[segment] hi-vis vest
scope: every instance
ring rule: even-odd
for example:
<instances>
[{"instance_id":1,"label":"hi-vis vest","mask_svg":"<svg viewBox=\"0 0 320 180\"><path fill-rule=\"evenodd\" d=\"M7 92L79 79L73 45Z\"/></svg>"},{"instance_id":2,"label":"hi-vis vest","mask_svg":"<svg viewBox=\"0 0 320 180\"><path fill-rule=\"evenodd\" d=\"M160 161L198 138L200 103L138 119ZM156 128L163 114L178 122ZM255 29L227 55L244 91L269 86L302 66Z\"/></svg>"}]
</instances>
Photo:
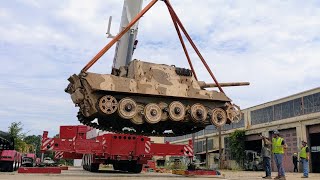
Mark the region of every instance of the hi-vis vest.
<instances>
[{"instance_id":1,"label":"hi-vis vest","mask_svg":"<svg viewBox=\"0 0 320 180\"><path fill-rule=\"evenodd\" d=\"M304 146L306 147L302 147L300 153L300 158L302 158L306 159L307 158L307 154L306 149L308 146Z\"/></svg>"},{"instance_id":2,"label":"hi-vis vest","mask_svg":"<svg viewBox=\"0 0 320 180\"><path fill-rule=\"evenodd\" d=\"M273 138L272 141L272 152L276 154L284 154L284 149L281 144L282 144L283 138L279 137L277 138Z\"/></svg>"}]
</instances>

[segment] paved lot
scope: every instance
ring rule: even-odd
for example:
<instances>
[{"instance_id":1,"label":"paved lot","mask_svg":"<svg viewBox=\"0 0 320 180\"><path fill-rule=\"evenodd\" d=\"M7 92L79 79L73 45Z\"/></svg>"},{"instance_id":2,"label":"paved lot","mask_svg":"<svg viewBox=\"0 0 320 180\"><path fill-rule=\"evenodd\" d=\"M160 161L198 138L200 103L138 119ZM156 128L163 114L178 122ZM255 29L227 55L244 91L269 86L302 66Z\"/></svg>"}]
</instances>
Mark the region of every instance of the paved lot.
<instances>
[{"instance_id":1,"label":"paved lot","mask_svg":"<svg viewBox=\"0 0 320 180\"><path fill-rule=\"evenodd\" d=\"M180 176L170 174L152 173L130 174L121 173L112 171L105 171L98 173L92 173L84 171L79 168L71 168L67 171L62 171L62 174L53 175L33 174L28 174L8 173L0 173L0 180L60 180L108 180L115 179L146 180L159 180L157 179L165 180L169 179L172 180L193 179L192 177L188 178ZM225 175L224 177L196 178L200 180L203 179L218 179L225 180L223 179L234 180L255 180L262 179L263 172L228 171L221 171ZM292 180L301 179L301 173L287 173L287 179ZM320 180L320 174L311 174L309 179ZM273 173L274 177L277 173Z\"/></svg>"}]
</instances>

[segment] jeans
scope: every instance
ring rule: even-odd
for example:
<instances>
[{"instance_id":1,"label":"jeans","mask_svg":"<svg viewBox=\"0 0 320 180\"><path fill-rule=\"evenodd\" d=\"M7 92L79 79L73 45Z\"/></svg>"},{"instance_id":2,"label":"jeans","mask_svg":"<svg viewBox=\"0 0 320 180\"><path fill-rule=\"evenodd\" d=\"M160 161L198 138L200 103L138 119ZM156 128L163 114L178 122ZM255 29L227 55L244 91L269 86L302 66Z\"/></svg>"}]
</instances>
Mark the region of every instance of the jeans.
<instances>
[{"instance_id":1,"label":"jeans","mask_svg":"<svg viewBox=\"0 0 320 180\"><path fill-rule=\"evenodd\" d=\"M304 176L308 177L309 169L309 163L307 159L301 158L302 165L303 169L303 176Z\"/></svg>"},{"instance_id":2,"label":"jeans","mask_svg":"<svg viewBox=\"0 0 320 180\"><path fill-rule=\"evenodd\" d=\"M269 157L263 157L264 166L267 178L269 176L271 176L271 158Z\"/></svg>"},{"instance_id":3,"label":"jeans","mask_svg":"<svg viewBox=\"0 0 320 180\"><path fill-rule=\"evenodd\" d=\"M284 154L274 154L274 158L277 168L279 177L280 176L285 176L285 171L283 167L283 158Z\"/></svg>"},{"instance_id":4,"label":"jeans","mask_svg":"<svg viewBox=\"0 0 320 180\"><path fill-rule=\"evenodd\" d=\"M296 162L292 163L294 164L294 171L292 172L298 172L298 163Z\"/></svg>"}]
</instances>

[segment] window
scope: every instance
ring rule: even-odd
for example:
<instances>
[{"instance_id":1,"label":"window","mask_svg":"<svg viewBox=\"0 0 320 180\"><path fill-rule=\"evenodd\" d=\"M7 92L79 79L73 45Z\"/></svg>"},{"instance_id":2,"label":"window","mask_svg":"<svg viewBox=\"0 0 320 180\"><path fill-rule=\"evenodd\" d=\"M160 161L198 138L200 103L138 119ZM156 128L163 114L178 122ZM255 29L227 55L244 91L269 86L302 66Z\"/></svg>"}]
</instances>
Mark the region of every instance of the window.
<instances>
[{"instance_id":1,"label":"window","mask_svg":"<svg viewBox=\"0 0 320 180\"><path fill-rule=\"evenodd\" d=\"M244 120L242 115L242 119L237 123L232 123L233 128L236 129L234 128L239 128L244 127Z\"/></svg>"},{"instance_id":2,"label":"window","mask_svg":"<svg viewBox=\"0 0 320 180\"><path fill-rule=\"evenodd\" d=\"M200 130L202 131L198 131L195 136L197 137L200 136L204 135L204 130Z\"/></svg>"},{"instance_id":3,"label":"window","mask_svg":"<svg viewBox=\"0 0 320 180\"><path fill-rule=\"evenodd\" d=\"M275 105L274 106L274 120L279 120L288 118L301 115L302 113L302 99L300 98L298 98L296 99L282 103Z\"/></svg>"},{"instance_id":4,"label":"window","mask_svg":"<svg viewBox=\"0 0 320 180\"><path fill-rule=\"evenodd\" d=\"M251 112L251 124L253 125L258 124L265 123L269 122L273 120L273 107L271 106L269 107L267 107L260 109L252 111Z\"/></svg>"},{"instance_id":5,"label":"window","mask_svg":"<svg viewBox=\"0 0 320 180\"><path fill-rule=\"evenodd\" d=\"M320 111L320 93L315 93L317 94L314 94L303 97L304 113L307 114L311 113L318 112Z\"/></svg>"},{"instance_id":6,"label":"window","mask_svg":"<svg viewBox=\"0 0 320 180\"><path fill-rule=\"evenodd\" d=\"M192 138L192 134L189 134L184 137L187 139L188 139Z\"/></svg>"},{"instance_id":7,"label":"window","mask_svg":"<svg viewBox=\"0 0 320 180\"><path fill-rule=\"evenodd\" d=\"M233 123L229 124L225 124L222 128L222 130L229 130L233 129L232 124Z\"/></svg>"},{"instance_id":8,"label":"window","mask_svg":"<svg viewBox=\"0 0 320 180\"><path fill-rule=\"evenodd\" d=\"M200 140L197 141L196 139L195 146L197 147L193 148L196 150L196 153L202 152L203 150L203 141L198 141Z\"/></svg>"},{"instance_id":9,"label":"window","mask_svg":"<svg viewBox=\"0 0 320 180\"><path fill-rule=\"evenodd\" d=\"M293 101L293 116L297 116L302 115L302 98L298 98L294 100Z\"/></svg>"},{"instance_id":10,"label":"window","mask_svg":"<svg viewBox=\"0 0 320 180\"><path fill-rule=\"evenodd\" d=\"M207 134L211 134L217 132L217 130L215 126L214 125L211 125L207 126L204 130L204 134L206 135Z\"/></svg>"},{"instance_id":11,"label":"window","mask_svg":"<svg viewBox=\"0 0 320 180\"><path fill-rule=\"evenodd\" d=\"M208 139L208 150L213 150L213 139Z\"/></svg>"}]
</instances>

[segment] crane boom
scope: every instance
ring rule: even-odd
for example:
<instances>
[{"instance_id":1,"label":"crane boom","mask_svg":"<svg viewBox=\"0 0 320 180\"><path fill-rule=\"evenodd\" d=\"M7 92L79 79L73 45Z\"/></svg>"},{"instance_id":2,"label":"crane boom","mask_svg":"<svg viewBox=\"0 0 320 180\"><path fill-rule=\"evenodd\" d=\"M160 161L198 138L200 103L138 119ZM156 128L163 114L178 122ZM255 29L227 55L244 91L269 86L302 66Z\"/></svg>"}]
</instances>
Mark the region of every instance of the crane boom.
<instances>
[{"instance_id":1,"label":"crane boom","mask_svg":"<svg viewBox=\"0 0 320 180\"><path fill-rule=\"evenodd\" d=\"M134 26L132 26L128 32L117 42L114 59L113 62L113 68L117 69L121 66L125 66L131 61L135 43L136 43L136 39L138 31L138 21ZM124 0L124 2L120 26L120 32L128 26L128 25L137 14L141 11L143 2L142 0Z\"/></svg>"}]
</instances>

